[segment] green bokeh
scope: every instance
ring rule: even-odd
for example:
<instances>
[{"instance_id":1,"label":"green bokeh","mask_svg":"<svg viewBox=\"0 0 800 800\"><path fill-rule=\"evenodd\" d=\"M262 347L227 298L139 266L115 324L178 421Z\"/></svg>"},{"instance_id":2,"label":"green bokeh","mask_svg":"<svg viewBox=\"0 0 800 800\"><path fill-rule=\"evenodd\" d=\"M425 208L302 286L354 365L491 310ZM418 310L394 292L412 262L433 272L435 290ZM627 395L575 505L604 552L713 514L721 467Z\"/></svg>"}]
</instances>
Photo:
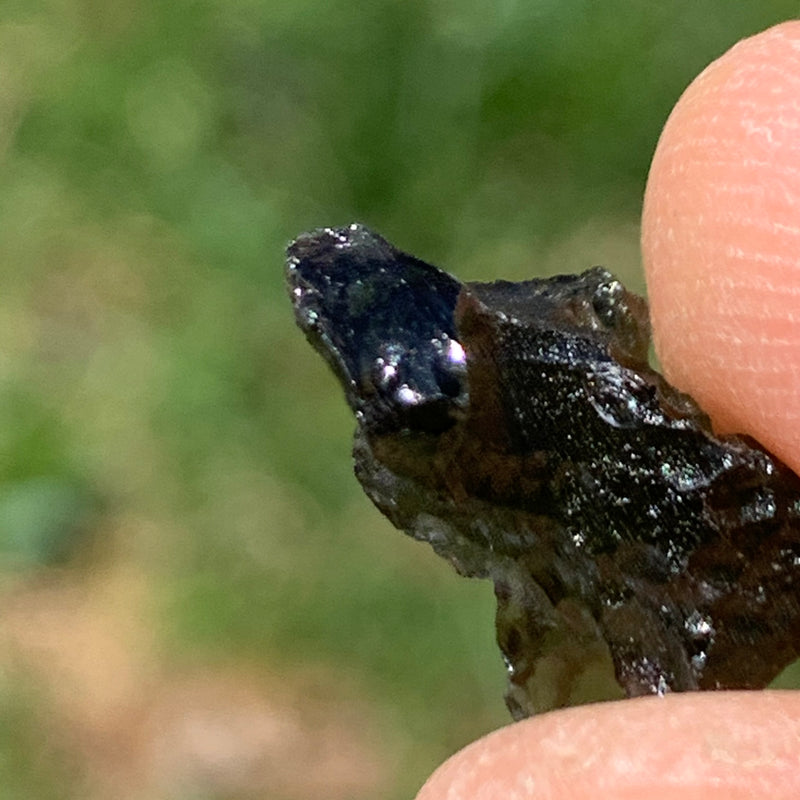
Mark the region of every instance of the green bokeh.
<instances>
[{"instance_id":1,"label":"green bokeh","mask_svg":"<svg viewBox=\"0 0 800 800\"><path fill-rule=\"evenodd\" d=\"M500 2L176 0L172 2L18 1L0 9L0 242L2 355L0 359L0 550L16 580L72 558L87 573L109 558L127 559L156 575L166 663L236 658L287 674L311 664L356 684L401 745L395 783L381 797L408 798L438 761L476 736L505 722L502 669L493 647L491 586L459 580L429 553L390 529L359 491L348 460L352 424L334 381L297 332L283 287L282 256L286 241L305 229L362 220L401 246L468 279L517 278L605 264L638 289L637 221L648 164L668 111L694 75L737 40L797 14L797 2ZM8 732L18 725L19 708L38 705L27 692L0 707L0 762L21 797L48 797L47 780L65 797L83 797L78 779L68 767L41 772ZM120 517L146 522L124 547L102 546Z\"/></svg>"}]
</instances>

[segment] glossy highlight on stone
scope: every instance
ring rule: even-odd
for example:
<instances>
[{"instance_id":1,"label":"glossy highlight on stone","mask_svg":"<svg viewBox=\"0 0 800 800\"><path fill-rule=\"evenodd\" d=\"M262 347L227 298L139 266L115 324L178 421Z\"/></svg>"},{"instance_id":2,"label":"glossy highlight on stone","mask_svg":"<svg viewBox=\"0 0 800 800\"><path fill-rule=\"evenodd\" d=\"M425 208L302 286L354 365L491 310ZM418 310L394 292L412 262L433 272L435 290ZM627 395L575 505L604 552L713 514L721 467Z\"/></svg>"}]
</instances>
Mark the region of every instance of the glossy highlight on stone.
<instances>
[{"instance_id":1,"label":"glossy highlight on stone","mask_svg":"<svg viewBox=\"0 0 800 800\"><path fill-rule=\"evenodd\" d=\"M800 478L747 437L713 435L707 418L690 397L675 390L648 365L649 327L646 301L628 292L607 270L597 267L580 274L520 282L462 283L437 268L400 251L362 225L301 234L288 248L287 277L297 322L339 378L357 422L354 449L356 475L371 500L399 529L429 544L463 575L492 579L497 599L497 638L509 672L508 706L515 718L587 700L700 689L763 687L800 653Z\"/></svg>"}]
</instances>

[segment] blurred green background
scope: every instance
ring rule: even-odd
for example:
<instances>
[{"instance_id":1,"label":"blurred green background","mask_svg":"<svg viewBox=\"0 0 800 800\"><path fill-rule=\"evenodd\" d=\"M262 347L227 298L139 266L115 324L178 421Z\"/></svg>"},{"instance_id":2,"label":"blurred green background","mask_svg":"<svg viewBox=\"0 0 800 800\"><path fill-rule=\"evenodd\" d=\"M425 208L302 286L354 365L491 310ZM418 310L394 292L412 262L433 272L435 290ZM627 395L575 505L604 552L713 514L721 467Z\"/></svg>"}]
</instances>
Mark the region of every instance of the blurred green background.
<instances>
[{"instance_id":1,"label":"blurred green background","mask_svg":"<svg viewBox=\"0 0 800 800\"><path fill-rule=\"evenodd\" d=\"M492 587L458 578L426 549L390 528L362 494L350 470L351 420L333 378L296 329L283 285L283 248L295 234L314 227L364 221L404 248L469 280L573 272L602 262L641 291L637 226L648 163L669 110L694 75L737 40L797 14L798 2L494 2L439 0L337 0L7 1L0 7L0 332L0 792L4 798L208 799L410 798L436 764L473 738L509 721L502 702L504 672L493 642Z\"/></svg>"}]
</instances>

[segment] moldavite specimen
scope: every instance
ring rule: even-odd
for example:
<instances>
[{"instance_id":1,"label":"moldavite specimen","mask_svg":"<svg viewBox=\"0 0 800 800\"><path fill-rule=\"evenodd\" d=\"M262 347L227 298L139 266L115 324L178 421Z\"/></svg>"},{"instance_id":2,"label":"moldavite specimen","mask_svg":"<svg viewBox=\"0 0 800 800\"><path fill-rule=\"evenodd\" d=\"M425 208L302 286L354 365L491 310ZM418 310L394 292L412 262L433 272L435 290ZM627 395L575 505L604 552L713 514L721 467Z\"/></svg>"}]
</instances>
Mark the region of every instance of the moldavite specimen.
<instances>
[{"instance_id":1,"label":"moldavite specimen","mask_svg":"<svg viewBox=\"0 0 800 800\"><path fill-rule=\"evenodd\" d=\"M800 650L800 478L745 436L715 436L703 411L648 366L649 331L646 301L628 292L606 269L525 282L465 283L397 249L361 225L302 234L288 249L288 281L298 324L338 376L357 421L354 450L356 475L370 498L395 526L430 545L463 575L491 578L497 595L497 638L509 671L508 706L516 718L581 700L614 695L595 680L605 663L626 696L701 689L764 687Z\"/></svg>"}]
</instances>

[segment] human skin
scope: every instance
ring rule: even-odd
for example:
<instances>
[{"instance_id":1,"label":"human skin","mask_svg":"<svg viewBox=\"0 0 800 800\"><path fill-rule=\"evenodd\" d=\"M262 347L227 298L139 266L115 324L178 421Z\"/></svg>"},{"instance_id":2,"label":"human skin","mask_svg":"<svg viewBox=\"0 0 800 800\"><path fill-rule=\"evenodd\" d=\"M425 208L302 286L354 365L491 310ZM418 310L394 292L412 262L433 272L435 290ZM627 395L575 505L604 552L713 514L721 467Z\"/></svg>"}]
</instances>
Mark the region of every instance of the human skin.
<instances>
[{"instance_id":1,"label":"human skin","mask_svg":"<svg viewBox=\"0 0 800 800\"><path fill-rule=\"evenodd\" d=\"M645 198L642 243L657 353L668 380L699 399L719 432L747 432L800 472L800 69L800 22L793 20L739 43L705 70L682 96L666 125L653 160ZM585 706L541 715L498 730L459 752L437 770L418 794L417 800L595 800L668 800L763 798L800 798L800 692L763 691L676 694Z\"/></svg>"}]
</instances>

